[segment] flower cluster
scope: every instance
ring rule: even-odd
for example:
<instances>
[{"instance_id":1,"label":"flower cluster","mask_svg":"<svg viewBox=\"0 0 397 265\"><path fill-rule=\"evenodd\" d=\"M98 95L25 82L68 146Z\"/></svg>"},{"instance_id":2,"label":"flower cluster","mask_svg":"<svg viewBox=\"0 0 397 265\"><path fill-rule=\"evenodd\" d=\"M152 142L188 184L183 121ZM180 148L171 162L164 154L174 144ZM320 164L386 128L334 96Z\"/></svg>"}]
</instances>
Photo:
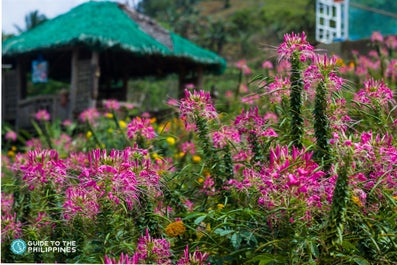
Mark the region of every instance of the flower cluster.
<instances>
[{"instance_id":1,"label":"flower cluster","mask_svg":"<svg viewBox=\"0 0 397 265\"><path fill-rule=\"evenodd\" d=\"M369 104L373 103L374 100L380 104L381 106L383 105L387 105L388 102L394 102L393 97L393 93L390 88L387 87L384 82L379 80L370 79L365 82L364 83L364 88L363 88L357 92L354 96L354 100L362 104Z\"/></svg>"},{"instance_id":2,"label":"flower cluster","mask_svg":"<svg viewBox=\"0 0 397 265\"><path fill-rule=\"evenodd\" d=\"M186 231L186 228L183 222L184 221L176 221L171 223L165 228L165 232L167 236L172 237L176 237L182 234Z\"/></svg>"},{"instance_id":3,"label":"flower cluster","mask_svg":"<svg viewBox=\"0 0 397 265\"><path fill-rule=\"evenodd\" d=\"M214 106L211 99L210 93L200 90L199 92L195 91L192 92L186 89L185 90L185 98L181 99L179 107L180 113L181 118L186 120L189 122L193 122L196 117L203 117L208 120L213 119L217 119L218 115Z\"/></svg>"},{"instance_id":4,"label":"flower cluster","mask_svg":"<svg viewBox=\"0 0 397 265\"><path fill-rule=\"evenodd\" d=\"M50 115L48 111L46 110L39 110L35 115L35 119L39 121L49 121L50 119Z\"/></svg>"},{"instance_id":5,"label":"flower cluster","mask_svg":"<svg viewBox=\"0 0 397 265\"><path fill-rule=\"evenodd\" d=\"M129 138L132 139L136 138L139 136L145 137L146 139L150 139L155 138L156 134L153 127L151 126L150 119L143 118L139 117L135 117L127 126L127 133Z\"/></svg>"},{"instance_id":6,"label":"flower cluster","mask_svg":"<svg viewBox=\"0 0 397 265\"><path fill-rule=\"evenodd\" d=\"M306 40L306 36L304 32L301 34L297 34L293 33L284 35L284 42L279 46L277 51L279 55L279 60L288 60L294 55L298 56L300 61L304 62L308 59L311 59L314 53L314 49L312 45Z\"/></svg>"}]
</instances>

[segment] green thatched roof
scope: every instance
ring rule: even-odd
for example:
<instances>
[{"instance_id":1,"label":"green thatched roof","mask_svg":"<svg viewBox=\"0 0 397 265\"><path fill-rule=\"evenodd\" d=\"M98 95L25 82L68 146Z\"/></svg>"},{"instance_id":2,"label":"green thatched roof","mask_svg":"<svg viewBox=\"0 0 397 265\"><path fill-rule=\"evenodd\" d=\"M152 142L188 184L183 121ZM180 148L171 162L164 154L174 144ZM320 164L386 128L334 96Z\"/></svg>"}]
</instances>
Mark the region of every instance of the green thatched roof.
<instances>
[{"instance_id":1,"label":"green thatched roof","mask_svg":"<svg viewBox=\"0 0 397 265\"><path fill-rule=\"evenodd\" d=\"M123 5L113 2L94 2L90 1L74 8L68 12L45 22L33 29L13 38L9 39L2 43L2 56L15 56L28 53L39 52L61 48L70 48L76 45L81 45L97 51L112 49L122 50L140 55L159 55L168 58L179 58L186 59L198 64L209 64L218 73L223 72L226 65L225 60L211 51L204 49L181 37L162 28L151 19L136 12Z\"/></svg>"}]
</instances>

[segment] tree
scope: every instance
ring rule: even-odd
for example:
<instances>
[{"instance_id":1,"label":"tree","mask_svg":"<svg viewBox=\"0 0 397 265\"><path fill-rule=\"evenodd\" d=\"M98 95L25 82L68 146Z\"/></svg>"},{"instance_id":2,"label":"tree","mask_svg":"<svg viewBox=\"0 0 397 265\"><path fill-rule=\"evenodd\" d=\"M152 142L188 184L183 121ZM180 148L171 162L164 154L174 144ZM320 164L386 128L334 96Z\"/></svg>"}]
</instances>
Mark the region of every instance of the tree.
<instances>
[{"instance_id":1,"label":"tree","mask_svg":"<svg viewBox=\"0 0 397 265\"><path fill-rule=\"evenodd\" d=\"M25 15L25 29L23 29L17 25L14 25L14 26L20 34L21 33L30 30L36 27L40 24L48 20L46 16L44 14L40 14L38 10L35 10Z\"/></svg>"}]
</instances>

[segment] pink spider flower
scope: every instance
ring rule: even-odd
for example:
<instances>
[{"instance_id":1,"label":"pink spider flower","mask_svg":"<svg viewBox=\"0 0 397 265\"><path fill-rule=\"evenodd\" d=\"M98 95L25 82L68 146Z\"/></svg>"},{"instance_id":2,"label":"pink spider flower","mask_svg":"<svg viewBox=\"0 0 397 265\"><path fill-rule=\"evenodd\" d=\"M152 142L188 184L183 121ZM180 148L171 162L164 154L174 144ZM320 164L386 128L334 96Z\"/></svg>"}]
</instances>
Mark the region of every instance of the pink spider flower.
<instances>
[{"instance_id":1,"label":"pink spider flower","mask_svg":"<svg viewBox=\"0 0 397 265\"><path fill-rule=\"evenodd\" d=\"M184 152L186 154L190 153L188 154L194 155L196 152L195 145L194 143L189 141L190 142L186 142L182 143L181 148L182 152Z\"/></svg>"},{"instance_id":2,"label":"pink spider flower","mask_svg":"<svg viewBox=\"0 0 397 265\"><path fill-rule=\"evenodd\" d=\"M217 148L223 148L231 143L235 144L241 142L240 135L238 132L238 130L233 127L225 126L223 126L218 130L213 133L213 137L212 137L214 144Z\"/></svg>"},{"instance_id":3,"label":"pink spider flower","mask_svg":"<svg viewBox=\"0 0 397 265\"><path fill-rule=\"evenodd\" d=\"M305 31L300 34L293 33L284 35L284 42L279 46L277 51L279 55L279 60L289 60L293 56L298 56L299 60L304 61L312 58L314 52L314 48L306 39Z\"/></svg>"},{"instance_id":4,"label":"pink spider flower","mask_svg":"<svg viewBox=\"0 0 397 265\"><path fill-rule=\"evenodd\" d=\"M337 57L335 56L329 57L325 54L321 55L317 54L317 55L313 56L313 60L314 64L309 66L304 72L303 77L304 75L304 85L305 89L309 91L310 89L317 86L320 81L326 84L328 90L333 91L339 91L343 83L343 79L337 76L336 72L337 64Z\"/></svg>"},{"instance_id":5,"label":"pink spider flower","mask_svg":"<svg viewBox=\"0 0 397 265\"><path fill-rule=\"evenodd\" d=\"M383 42L384 39L382 34L378 31L374 31L371 36L370 40L372 41L370 42L379 42L379 43Z\"/></svg>"},{"instance_id":6,"label":"pink spider flower","mask_svg":"<svg viewBox=\"0 0 397 265\"><path fill-rule=\"evenodd\" d=\"M104 102L104 106L106 110L111 111L113 110L116 111L120 109L120 104L117 100L113 99L108 99L110 100L105 100Z\"/></svg>"},{"instance_id":7,"label":"pink spider flower","mask_svg":"<svg viewBox=\"0 0 397 265\"><path fill-rule=\"evenodd\" d=\"M17 139L17 134L13 131L8 131L5 135L5 139L7 140L14 141L14 143Z\"/></svg>"},{"instance_id":8,"label":"pink spider flower","mask_svg":"<svg viewBox=\"0 0 397 265\"><path fill-rule=\"evenodd\" d=\"M390 35L392 36L388 36L385 41L386 46L390 49L393 50L397 48L397 36L395 35Z\"/></svg>"},{"instance_id":9,"label":"pink spider flower","mask_svg":"<svg viewBox=\"0 0 397 265\"><path fill-rule=\"evenodd\" d=\"M364 83L364 88L363 88L357 92L354 96L354 100L360 103L365 104L372 104L374 100L375 101L378 102L381 106L383 105L387 105L388 102L393 103L394 101L393 97L393 93L390 88L387 87L383 81L374 80L373 77L365 82Z\"/></svg>"},{"instance_id":10,"label":"pink spider flower","mask_svg":"<svg viewBox=\"0 0 397 265\"><path fill-rule=\"evenodd\" d=\"M176 265L189 265L193 264L200 265L204 265L211 264L206 262L210 254L201 252L198 250L198 246L196 249L193 253L189 254L189 248L187 244L186 247L184 251L183 256L177 261Z\"/></svg>"},{"instance_id":11,"label":"pink spider flower","mask_svg":"<svg viewBox=\"0 0 397 265\"><path fill-rule=\"evenodd\" d=\"M58 153L54 150L35 150L33 151L29 151L24 155L24 159L22 163L19 167L19 170L22 172L23 176L22 178L30 189L41 188L49 182L53 184L58 191L66 183L66 166L63 160L59 158Z\"/></svg>"},{"instance_id":12,"label":"pink spider flower","mask_svg":"<svg viewBox=\"0 0 397 265\"><path fill-rule=\"evenodd\" d=\"M22 224L20 221L16 221L16 213L12 214L10 213L6 213L8 214L2 214L1 217L1 236L2 242L6 241L7 240L11 240L19 238L22 236Z\"/></svg>"},{"instance_id":13,"label":"pink spider flower","mask_svg":"<svg viewBox=\"0 0 397 265\"><path fill-rule=\"evenodd\" d=\"M89 108L84 111L79 115L79 119L83 122L88 122L92 124L93 123L94 123L97 118L99 118L100 115L97 109L95 108Z\"/></svg>"},{"instance_id":14,"label":"pink spider flower","mask_svg":"<svg viewBox=\"0 0 397 265\"><path fill-rule=\"evenodd\" d=\"M121 253L119 259L108 257L107 254L104 258L104 263L107 264L138 264L139 262L139 260L137 256L135 256L129 257L128 254Z\"/></svg>"},{"instance_id":15,"label":"pink spider flower","mask_svg":"<svg viewBox=\"0 0 397 265\"><path fill-rule=\"evenodd\" d=\"M13 194L7 194L3 192L1 192L1 212L4 213L9 213L11 212L14 201L14 197Z\"/></svg>"},{"instance_id":16,"label":"pink spider flower","mask_svg":"<svg viewBox=\"0 0 397 265\"><path fill-rule=\"evenodd\" d=\"M39 110L39 111L35 113L35 119L39 121L49 121L50 119L50 115L47 110Z\"/></svg>"},{"instance_id":17,"label":"pink spider flower","mask_svg":"<svg viewBox=\"0 0 397 265\"><path fill-rule=\"evenodd\" d=\"M151 139L155 137L157 135L156 134L153 127L151 126L150 119L138 117L136 117L128 124L127 129L127 133L129 138L131 139L136 138L139 134L147 139Z\"/></svg>"},{"instance_id":18,"label":"pink spider flower","mask_svg":"<svg viewBox=\"0 0 397 265\"><path fill-rule=\"evenodd\" d=\"M265 123L265 119L259 115L257 106L253 108L250 108L248 111L242 110L241 114L236 117L234 124L240 133L256 132L254 131L256 131L258 127L262 127Z\"/></svg>"},{"instance_id":19,"label":"pink spider flower","mask_svg":"<svg viewBox=\"0 0 397 265\"><path fill-rule=\"evenodd\" d=\"M288 97L290 92L290 82L289 78L284 78L281 76L274 76L274 81L264 87L265 93L264 91L263 96L269 98L270 102L273 103L281 103L283 97Z\"/></svg>"},{"instance_id":20,"label":"pink spider flower","mask_svg":"<svg viewBox=\"0 0 397 265\"><path fill-rule=\"evenodd\" d=\"M208 120L213 119L217 119L218 115L214 106L211 99L210 93L202 90L198 91L200 92L194 91L192 92L186 89L185 90L185 98L181 99L180 102L179 108L181 115L181 119L187 119L188 122L192 122L198 117L202 117Z\"/></svg>"},{"instance_id":21,"label":"pink spider flower","mask_svg":"<svg viewBox=\"0 0 397 265\"><path fill-rule=\"evenodd\" d=\"M248 75L252 73L252 71L248 66L246 60L241 60L239 61L235 64L237 68L241 70L242 71L244 75Z\"/></svg>"},{"instance_id":22,"label":"pink spider flower","mask_svg":"<svg viewBox=\"0 0 397 265\"><path fill-rule=\"evenodd\" d=\"M166 264L172 264L170 258L171 257L170 244L166 239L156 239L151 237L149 233L148 229L146 229L145 235L139 238L137 245L136 251L133 256L134 259L140 261L137 263L145 263Z\"/></svg>"},{"instance_id":23,"label":"pink spider flower","mask_svg":"<svg viewBox=\"0 0 397 265\"><path fill-rule=\"evenodd\" d=\"M262 63L262 68L265 69L273 69L274 67L273 68L273 63L270 61L267 60Z\"/></svg>"},{"instance_id":24,"label":"pink spider flower","mask_svg":"<svg viewBox=\"0 0 397 265\"><path fill-rule=\"evenodd\" d=\"M88 219L95 219L97 215L100 211L100 207L98 201L98 197L97 192L93 189L86 188L80 187L70 186L66 191L65 201L63 206L64 210L64 218L67 220L72 220L75 216L80 215Z\"/></svg>"}]
</instances>

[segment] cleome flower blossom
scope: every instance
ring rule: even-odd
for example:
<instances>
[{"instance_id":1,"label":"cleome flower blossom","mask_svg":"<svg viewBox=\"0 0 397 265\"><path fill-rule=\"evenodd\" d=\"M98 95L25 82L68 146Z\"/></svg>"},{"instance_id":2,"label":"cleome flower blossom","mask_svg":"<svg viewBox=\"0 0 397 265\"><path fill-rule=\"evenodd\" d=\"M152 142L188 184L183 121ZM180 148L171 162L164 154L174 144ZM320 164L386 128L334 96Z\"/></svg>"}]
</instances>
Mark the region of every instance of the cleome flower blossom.
<instances>
[{"instance_id":1,"label":"cleome flower blossom","mask_svg":"<svg viewBox=\"0 0 397 265\"><path fill-rule=\"evenodd\" d=\"M49 121L50 119L50 115L47 110L39 110L39 111L35 113L35 119L39 121Z\"/></svg>"},{"instance_id":2,"label":"cleome flower blossom","mask_svg":"<svg viewBox=\"0 0 397 265\"><path fill-rule=\"evenodd\" d=\"M304 32L301 34L297 34L293 33L284 35L284 42L279 46L277 51L279 55L279 60L289 60L293 56L298 56L299 60L303 62L307 60L307 59L311 59L314 53L314 47L306 40L306 36Z\"/></svg>"},{"instance_id":3,"label":"cleome flower blossom","mask_svg":"<svg viewBox=\"0 0 397 265\"><path fill-rule=\"evenodd\" d=\"M200 116L208 120L213 119L217 119L218 115L214 106L211 99L210 93L202 90L198 91L200 92L194 91L192 92L186 89L185 90L185 98L181 99L179 104L179 108L181 116L181 118L186 120L191 123L196 118Z\"/></svg>"},{"instance_id":4,"label":"cleome flower blossom","mask_svg":"<svg viewBox=\"0 0 397 265\"><path fill-rule=\"evenodd\" d=\"M128 124L127 129L127 133L129 138L131 139L136 138L139 134L147 139L151 139L155 137L157 135L156 134L153 127L151 126L150 119L138 117L136 117Z\"/></svg>"},{"instance_id":5,"label":"cleome flower blossom","mask_svg":"<svg viewBox=\"0 0 397 265\"><path fill-rule=\"evenodd\" d=\"M363 88L357 92L354 96L354 100L362 104L373 104L374 102L378 102L381 106L383 105L387 105L388 102L392 103L394 102L393 97L393 93L391 89L387 87L383 81L374 80L373 77L365 82L364 83L364 88Z\"/></svg>"},{"instance_id":6,"label":"cleome flower blossom","mask_svg":"<svg viewBox=\"0 0 397 265\"><path fill-rule=\"evenodd\" d=\"M113 110L116 111L120 109L120 104L117 100L113 99L109 99L104 102L104 106L106 110L111 111Z\"/></svg>"},{"instance_id":7,"label":"cleome flower blossom","mask_svg":"<svg viewBox=\"0 0 397 265\"><path fill-rule=\"evenodd\" d=\"M189 249L188 244L185 249L182 257L177 261L176 265L189 265L193 264L198 265L202 265L211 264L206 262L209 256L208 253L204 253L199 251L197 247L196 249L193 253L189 254Z\"/></svg>"},{"instance_id":8,"label":"cleome flower blossom","mask_svg":"<svg viewBox=\"0 0 397 265\"><path fill-rule=\"evenodd\" d=\"M304 75L304 88L308 91L313 87L315 87L319 82L323 82L327 87L328 91L336 91L340 90L343 83L343 79L337 75L337 56L328 57L325 53L321 55L317 54L313 58L314 64L310 65L304 72L303 77Z\"/></svg>"},{"instance_id":9,"label":"cleome flower blossom","mask_svg":"<svg viewBox=\"0 0 397 265\"><path fill-rule=\"evenodd\" d=\"M80 121L85 122L94 123L94 122L100 115L97 109L95 108L89 108L82 112L79 116Z\"/></svg>"}]
</instances>

